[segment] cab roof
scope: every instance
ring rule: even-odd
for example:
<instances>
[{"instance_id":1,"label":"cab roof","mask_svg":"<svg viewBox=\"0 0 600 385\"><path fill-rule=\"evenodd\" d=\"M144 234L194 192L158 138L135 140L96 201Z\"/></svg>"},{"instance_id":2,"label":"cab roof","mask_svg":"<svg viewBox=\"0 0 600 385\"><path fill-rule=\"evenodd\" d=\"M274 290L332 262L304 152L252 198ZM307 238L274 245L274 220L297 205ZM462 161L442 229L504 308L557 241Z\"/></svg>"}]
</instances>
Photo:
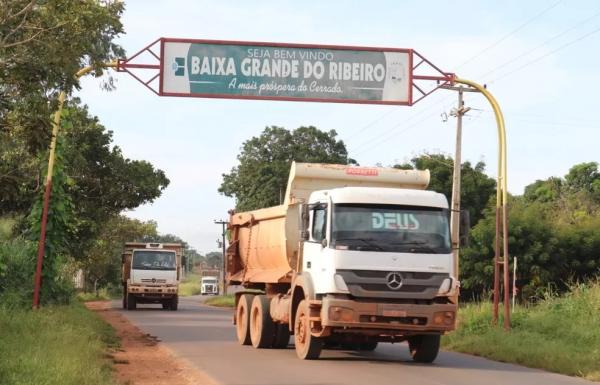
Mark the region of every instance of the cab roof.
<instances>
[{"instance_id":1,"label":"cab roof","mask_svg":"<svg viewBox=\"0 0 600 385\"><path fill-rule=\"evenodd\" d=\"M448 209L448 202L446 197L442 194L432 191L410 189L362 187L344 187L328 190L316 191L311 196L311 203L330 199L334 204L341 203L389 204L411 206L415 206L434 207Z\"/></svg>"}]
</instances>

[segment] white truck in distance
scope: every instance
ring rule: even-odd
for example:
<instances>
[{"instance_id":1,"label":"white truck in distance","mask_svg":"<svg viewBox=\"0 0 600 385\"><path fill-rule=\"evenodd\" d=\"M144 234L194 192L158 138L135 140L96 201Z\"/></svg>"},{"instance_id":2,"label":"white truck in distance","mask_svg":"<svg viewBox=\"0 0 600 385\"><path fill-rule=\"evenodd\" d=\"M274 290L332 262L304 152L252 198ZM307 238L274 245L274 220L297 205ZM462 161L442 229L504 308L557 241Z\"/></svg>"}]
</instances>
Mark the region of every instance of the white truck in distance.
<instances>
[{"instance_id":1,"label":"white truck in distance","mask_svg":"<svg viewBox=\"0 0 600 385\"><path fill-rule=\"evenodd\" d=\"M125 243L122 257L123 308L134 311L138 303L160 303L164 309L177 310L178 306L178 290L181 272L183 248L181 244L161 243Z\"/></svg>"},{"instance_id":2,"label":"white truck in distance","mask_svg":"<svg viewBox=\"0 0 600 385\"><path fill-rule=\"evenodd\" d=\"M238 339L241 344L252 344L255 348L286 347L293 333L296 352L300 359L317 359L324 346L338 346L360 350L374 350L379 342L407 342L413 359L419 362L431 362L437 357L441 335L454 329L459 289L451 247L448 202L442 194L424 190L429 183L429 172L383 168L364 168L339 165L294 163L290 172L284 205L242 213L231 212L229 228L232 239L227 251L227 284L242 285L248 289L261 290L263 294L248 291L236 293L236 310L234 316Z\"/></svg>"},{"instance_id":3,"label":"white truck in distance","mask_svg":"<svg viewBox=\"0 0 600 385\"><path fill-rule=\"evenodd\" d=\"M201 279L201 295L205 295L210 294L219 295L218 281L217 277L213 276L203 276Z\"/></svg>"}]
</instances>

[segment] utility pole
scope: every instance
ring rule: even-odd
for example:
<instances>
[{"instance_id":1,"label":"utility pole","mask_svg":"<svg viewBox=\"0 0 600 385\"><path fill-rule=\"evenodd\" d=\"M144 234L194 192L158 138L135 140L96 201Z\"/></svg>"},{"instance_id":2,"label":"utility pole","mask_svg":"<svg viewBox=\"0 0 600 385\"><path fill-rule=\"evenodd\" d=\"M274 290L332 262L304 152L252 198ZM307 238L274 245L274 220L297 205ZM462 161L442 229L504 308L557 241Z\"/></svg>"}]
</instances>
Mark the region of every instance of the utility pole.
<instances>
[{"instance_id":1,"label":"utility pole","mask_svg":"<svg viewBox=\"0 0 600 385\"><path fill-rule=\"evenodd\" d=\"M461 190L461 162L462 126L462 117L471 109L464 106L463 95L464 87L458 86L458 107L449 114L457 118L456 141L453 174L451 213L451 235L453 255L454 273L456 279L459 279L459 261L460 239L460 214L461 210L460 206Z\"/></svg>"},{"instance_id":2,"label":"utility pole","mask_svg":"<svg viewBox=\"0 0 600 385\"><path fill-rule=\"evenodd\" d=\"M222 257L223 261L221 271L221 275L220 280L221 278L222 289L221 294L224 295L226 294L226 281L225 283L226 275L226 227L229 221L219 220L214 220L214 224L220 224L222 227L222 232L221 236L222 236L221 242L222 252Z\"/></svg>"}]
</instances>

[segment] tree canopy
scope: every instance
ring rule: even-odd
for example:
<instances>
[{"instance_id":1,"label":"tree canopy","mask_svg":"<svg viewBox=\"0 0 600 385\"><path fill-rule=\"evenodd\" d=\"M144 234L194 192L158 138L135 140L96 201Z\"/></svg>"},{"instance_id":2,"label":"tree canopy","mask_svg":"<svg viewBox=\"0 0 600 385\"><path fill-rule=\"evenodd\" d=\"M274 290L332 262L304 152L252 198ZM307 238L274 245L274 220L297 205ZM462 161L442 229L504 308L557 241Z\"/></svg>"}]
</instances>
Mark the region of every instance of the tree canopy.
<instances>
[{"instance_id":1,"label":"tree canopy","mask_svg":"<svg viewBox=\"0 0 600 385\"><path fill-rule=\"evenodd\" d=\"M348 164L357 163L349 157L344 142L337 139L337 133L333 130L326 132L320 130L313 126L301 127L291 131L281 127L272 126L264 129L260 136L251 138L244 143L238 156L239 164L227 174L223 174L223 181L218 191L227 196L236 198L236 210L243 211L272 206L280 204L285 191L292 161L319 163Z\"/></svg>"},{"instance_id":2,"label":"tree canopy","mask_svg":"<svg viewBox=\"0 0 600 385\"><path fill-rule=\"evenodd\" d=\"M527 186L523 196L509 197L509 255L518 257L518 286L525 299L538 297L550 287L558 290L566 288L567 283L573 280L582 280L593 277L600 272L600 200L594 188L600 181L596 162L574 165L564 178L552 177L546 180L539 180ZM494 253L495 211L491 207L485 212L485 216L471 231L471 245L463 251L461 261L461 279L466 293L477 293L490 288L493 272L492 260Z\"/></svg>"},{"instance_id":3,"label":"tree canopy","mask_svg":"<svg viewBox=\"0 0 600 385\"><path fill-rule=\"evenodd\" d=\"M91 0L1 0L0 5L0 135L11 135L12 139L23 143L31 153L36 153L46 147L50 137L50 120L52 112L56 109L56 97L59 91L71 92L79 83L73 76L82 66L93 65L97 76L102 74L102 63L112 61L124 55L124 50L113 40L124 31L120 19L124 7L123 2L108 0L103 1Z\"/></svg>"}]
</instances>

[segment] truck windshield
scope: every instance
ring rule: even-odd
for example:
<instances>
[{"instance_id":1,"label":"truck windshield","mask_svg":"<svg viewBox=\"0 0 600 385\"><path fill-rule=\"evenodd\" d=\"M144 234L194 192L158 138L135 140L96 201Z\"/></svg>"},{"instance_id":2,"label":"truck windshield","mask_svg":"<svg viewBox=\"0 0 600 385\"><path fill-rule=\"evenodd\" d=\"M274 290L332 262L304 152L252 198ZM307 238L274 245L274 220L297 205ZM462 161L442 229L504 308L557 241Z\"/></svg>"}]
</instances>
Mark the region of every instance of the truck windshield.
<instances>
[{"instance_id":1,"label":"truck windshield","mask_svg":"<svg viewBox=\"0 0 600 385\"><path fill-rule=\"evenodd\" d=\"M176 261L175 252L167 251L134 250L133 254L132 263L132 269L149 270L176 270Z\"/></svg>"},{"instance_id":2,"label":"truck windshield","mask_svg":"<svg viewBox=\"0 0 600 385\"><path fill-rule=\"evenodd\" d=\"M332 223L332 246L337 249L389 252L427 253L446 254L451 252L448 215L448 209L412 206L382 205L348 204L335 204Z\"/></svg>"}]
</instances>

